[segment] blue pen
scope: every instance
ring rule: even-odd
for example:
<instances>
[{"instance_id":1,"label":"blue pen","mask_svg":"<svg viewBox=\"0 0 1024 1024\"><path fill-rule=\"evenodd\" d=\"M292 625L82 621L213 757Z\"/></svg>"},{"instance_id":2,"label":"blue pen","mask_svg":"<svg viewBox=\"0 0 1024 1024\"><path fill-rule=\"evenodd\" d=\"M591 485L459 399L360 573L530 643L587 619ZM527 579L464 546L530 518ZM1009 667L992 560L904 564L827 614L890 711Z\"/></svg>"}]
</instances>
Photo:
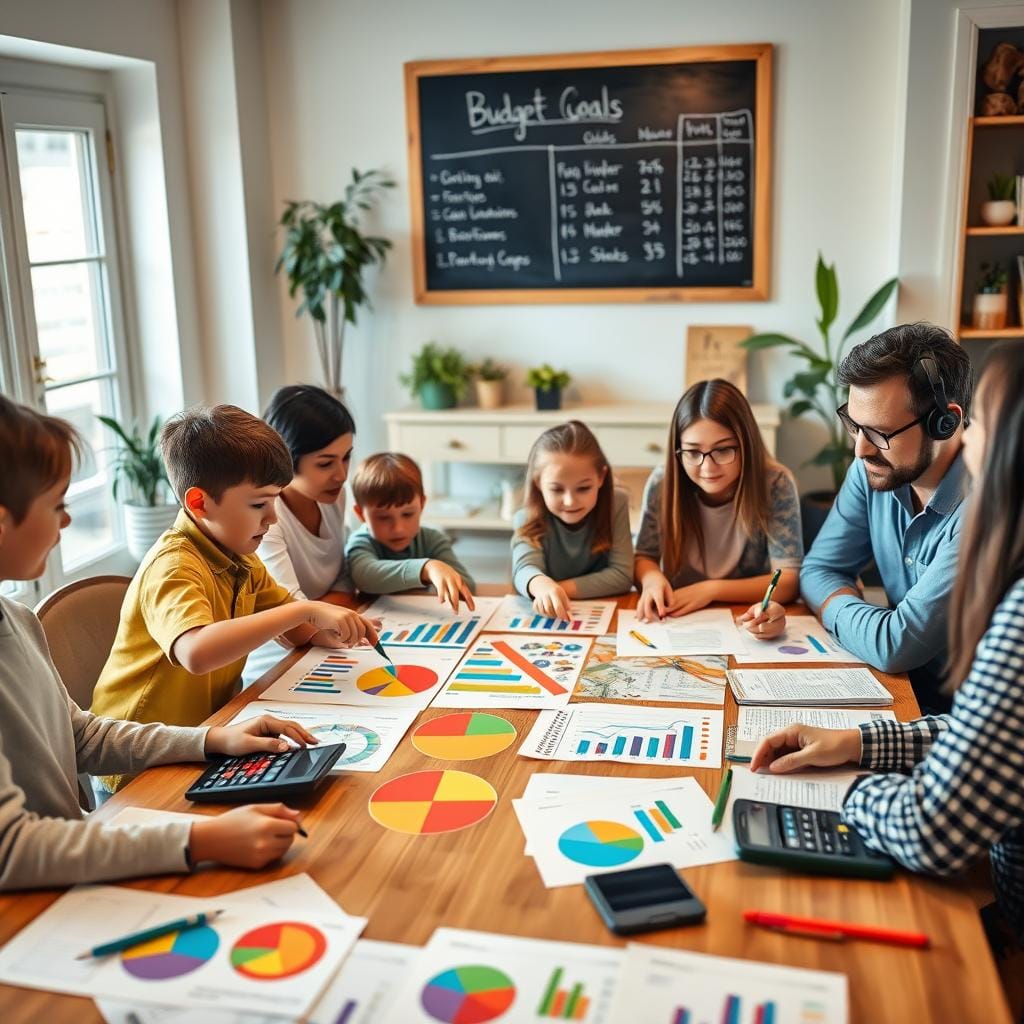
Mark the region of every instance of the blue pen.
<instances>
[{"instance_id":1,"label":"blue pen","mask_svg":"<svg viewBox=\"0 0 1024 1024\"><path fill-rule=\"evenodd\" d=\"M222 914L223 910L218 909L179 919L113 940L93 948L76 956L75 960L83 960L104 956L121 951L176 931L181 931L208 924Z\"/></svg>"}]
</instances>

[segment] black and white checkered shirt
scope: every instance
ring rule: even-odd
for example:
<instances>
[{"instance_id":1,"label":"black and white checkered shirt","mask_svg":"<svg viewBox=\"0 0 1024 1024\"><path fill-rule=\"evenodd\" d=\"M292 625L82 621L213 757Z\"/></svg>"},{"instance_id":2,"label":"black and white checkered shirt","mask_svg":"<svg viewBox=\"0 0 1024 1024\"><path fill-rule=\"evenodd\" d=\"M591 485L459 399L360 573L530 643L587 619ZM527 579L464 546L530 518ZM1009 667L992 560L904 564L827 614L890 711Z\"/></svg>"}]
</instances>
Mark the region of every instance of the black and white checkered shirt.
<instances>
[{"instance_id":1,"label":"black and white checkered shirt","mask_svg":"<svg viewBox=\"0 0 1024 1024\"><path fill-rule=\"evenodd\" d=\"M845 796L844 816L873 848L883 850L912 870L944 875L957 874L986 851L990 854L995 885L1004 915L1024 939L1024 580L1018 580L996 608L991 623L978 646L970 673L956 694L951 714L905 722L879 721L862 726L862 766L884 774L863 777Z\"/></svg>"}]
</instances>

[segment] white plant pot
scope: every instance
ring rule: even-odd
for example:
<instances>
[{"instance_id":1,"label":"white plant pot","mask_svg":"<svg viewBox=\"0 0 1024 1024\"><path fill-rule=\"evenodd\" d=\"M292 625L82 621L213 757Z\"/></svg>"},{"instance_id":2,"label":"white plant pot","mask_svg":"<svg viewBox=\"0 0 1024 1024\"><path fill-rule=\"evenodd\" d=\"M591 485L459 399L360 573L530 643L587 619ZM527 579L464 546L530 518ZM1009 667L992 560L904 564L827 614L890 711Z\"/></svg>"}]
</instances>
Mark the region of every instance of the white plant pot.
<instances>
[{"instance_id":1,"label":"white plant pot","mask_svg":"<svg viewBox=\"0 0 1024 1024\"><path fill-rule=\"evenodd\" d=\"M162 533L172 526L179 510L179 505L164 504L153 506L145 506L127 503L123 506L127 547L131 556L136 562L140 562Z\"/></svg>"},{"instance_id":2,"label":"white plant pot","mask_svg":"<svg viewBox=\"0 0 1024 1024\"><path fill-rule=\"evenodd\" d=\"M1004 293L979 293L974 296L972 311L972 327L983 330L1002 330L1006 325L1008 306L1008 294Z\"/></svg>"},{"instance_id":3,"label":"white plant pot","mask_svg":"<svg viewBox=\"0 0 1024 1024\"><path fill-rule=\"evenodd\" d=\"M1016 215L1016 205L1013 200L985 201L981 206L981 217L984 223L989 226L1007 226L1014 222Z\"/></svg>"}]
</instances>

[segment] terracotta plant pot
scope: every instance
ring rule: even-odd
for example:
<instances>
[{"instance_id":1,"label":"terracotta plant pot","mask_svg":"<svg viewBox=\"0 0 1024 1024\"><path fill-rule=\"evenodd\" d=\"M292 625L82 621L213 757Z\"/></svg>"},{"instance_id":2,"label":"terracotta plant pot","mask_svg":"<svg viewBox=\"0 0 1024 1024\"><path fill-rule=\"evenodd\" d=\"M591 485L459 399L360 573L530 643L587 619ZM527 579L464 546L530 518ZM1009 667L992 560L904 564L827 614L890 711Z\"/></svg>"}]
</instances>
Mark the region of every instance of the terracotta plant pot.
<instances>
[{"instance_id":1,"label":"terracotta plant pot","mask_svg":"<svg viewBox=\"0 0 1024 1024\"><path fill-rule=\"evenodd\" d=\"M488 380L479 379L475 381L475 386L478 406L482 409L496 409L504 406L504 379Z\"/></svg>"},{"instance_id":2,"label":"terracotta plant pot","mask_svg":"<svg viewBox=\"0 0 1024 1024\"><path fill-rule=\"evenodd\" d=\"M998 201L989 201L982 203L980 212L982 221L989 226L1007 226L1014 222L1016 215L1016 204L1011 200L1000 200Z\"/></svg>"},{"instance_id":3,"label":"terracotta plant pot","mask_svg":"<svg viewBox=\"0 0 1024 1024\"><path fill-rule=\"evenodd\" d=\"M979 293L975 295L972 310L972 327L981 330L1000 330L1005 328L1007 319L1008 297L1004 291L1000 293Z\"/></svg>"}]
</instances>

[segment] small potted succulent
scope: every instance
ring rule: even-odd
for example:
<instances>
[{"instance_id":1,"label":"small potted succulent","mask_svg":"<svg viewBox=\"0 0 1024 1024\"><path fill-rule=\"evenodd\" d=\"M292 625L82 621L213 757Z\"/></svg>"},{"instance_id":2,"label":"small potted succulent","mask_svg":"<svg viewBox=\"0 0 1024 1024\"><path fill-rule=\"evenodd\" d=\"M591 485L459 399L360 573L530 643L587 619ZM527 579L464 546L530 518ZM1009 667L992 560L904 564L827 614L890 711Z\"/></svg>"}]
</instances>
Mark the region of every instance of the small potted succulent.
<instances>
[{"instance_id":1,"label":"small potted succulent","mask_svg":"<svg viewBox=\"0 0 1024 1024\"><path fill-rule=\"evenodd\" d=\"M1012 176L995 173L990 179L987 186L989 201L982 203L980 212L982 221L988 226L1007 226L1014 222L1017 212L1015 199L1016 179Z\"/></svg>"},{"instance_id":2,"label":"small potted succulent","mask_svg":"<svg viewBox=\"0 0 1024 1024\"><path fill-rule=\"evenodd\" d=\"M414 355L411 373L399 376L401 383L409 389L413 397L418 397L425 410L441 410L454 407L467 388L470 380L470 369L461 353L453 348L442 348L434 342L428 342Z\"/></svg>"},{"instance_id":3,"label":"small potted succulent","mask_svg":"<svg viewBox=\"0 0 1024 1024\"><path fill-rule=\"evenodd\" d=\"M478 406L482 409L498 409L504 404L504 383L507 376L507 369L488 357L482 363L472 366L470 370L474 380Z\"/></svg>"},{"instance_id":4,"label":"small potted succulent","mask_svg":"<svg viewBox=\"0 0 1024 1024\"><path fill-rule=\"evenodd\" d=\"M566 370L555 370L550 364L546 363L540 366L529 369L526 379L526 385L534 389L536 400L536 410L541 411L559 410L561 407L562 391L571 381L571 375Z\"/></svg>"},{"instance_id":5,"label":"small potted succulent","mask_svg":"<svg viewBox=\"0 0 1024 1024\"><path fill-rule=\"evenodd\" d=\"M982 275L979 279L972 309L972 328L983 330L1001 330L1006 326L1008 302L1008 272L1002 264L997 263L983 262L980 268Z\"/></svg>"}]
</instances>

